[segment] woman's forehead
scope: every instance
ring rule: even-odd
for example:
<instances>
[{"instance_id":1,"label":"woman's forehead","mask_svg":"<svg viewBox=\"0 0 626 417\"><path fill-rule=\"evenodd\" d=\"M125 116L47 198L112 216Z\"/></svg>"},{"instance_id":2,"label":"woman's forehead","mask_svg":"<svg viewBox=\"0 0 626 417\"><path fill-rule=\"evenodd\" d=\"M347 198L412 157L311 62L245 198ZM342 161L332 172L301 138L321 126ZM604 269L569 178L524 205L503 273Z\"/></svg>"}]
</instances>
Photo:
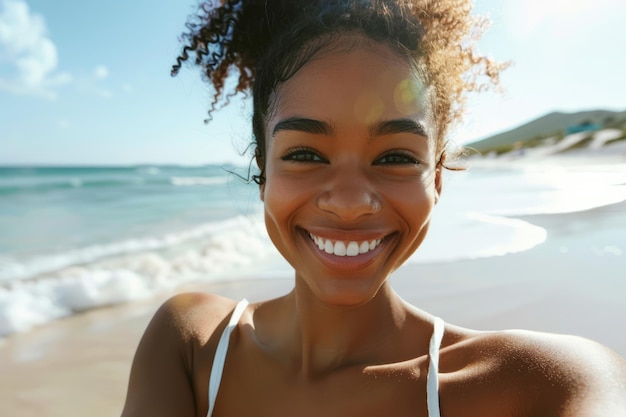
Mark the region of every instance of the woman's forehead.
<instances>
[{"instance_id":1,"label":"woman's forehead","mask_svg":"<svg viewBox=\"0 0 626 417\"><path fill-rule=\"evenodd\" d=\"M312 58L290 79L279 85L274 96L274 108L267 127L271 131L274 120L296 116L305 116L325 120L331 120L335 118L369 124L386 119L407 118L417 118L422 119L429 110L427 90L409 63L390 48L382 44L369 42L347 50L335 49L328 51L322 51Z\"/></svg>"}]
</instances>

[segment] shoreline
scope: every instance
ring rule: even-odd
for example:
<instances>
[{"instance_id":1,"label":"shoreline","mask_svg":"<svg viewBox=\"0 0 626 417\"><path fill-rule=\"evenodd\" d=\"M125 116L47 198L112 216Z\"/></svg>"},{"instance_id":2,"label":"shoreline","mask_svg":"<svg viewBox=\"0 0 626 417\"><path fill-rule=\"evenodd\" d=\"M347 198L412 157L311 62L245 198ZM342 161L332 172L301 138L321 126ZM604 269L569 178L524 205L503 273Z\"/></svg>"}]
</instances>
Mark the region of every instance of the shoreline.
<instances>
[{"instance_id":1,"label":"shoreline","mask_svg":"<svg viewBox=\"0 0 626 417\"><path fill-rule=\"evenodd\" d=\"M626 305L623 301L626 288L623 272L626 266L626 242L626 202L581 212L555 215L527 216L523 219L548 230L548 237L545 242L527 251L503 256L444 263L403 265L391 278L392 287L408 302L455 325L483 330L514 328L580 335L602 343L626 358L626 335L621 331L626 323ZM119 415L123 406L130 366L138 341L154 312L173 292L130 303L100 308L65 318L27 332L11 335L0 344L0 415L31 417L51 417L86 414L97 417ZM283 295L292 288L292 279L247 279L214 283L187 284L174 292L207 291L235 299L248 298L251 302Z\"/></svg>"}]
</instances>

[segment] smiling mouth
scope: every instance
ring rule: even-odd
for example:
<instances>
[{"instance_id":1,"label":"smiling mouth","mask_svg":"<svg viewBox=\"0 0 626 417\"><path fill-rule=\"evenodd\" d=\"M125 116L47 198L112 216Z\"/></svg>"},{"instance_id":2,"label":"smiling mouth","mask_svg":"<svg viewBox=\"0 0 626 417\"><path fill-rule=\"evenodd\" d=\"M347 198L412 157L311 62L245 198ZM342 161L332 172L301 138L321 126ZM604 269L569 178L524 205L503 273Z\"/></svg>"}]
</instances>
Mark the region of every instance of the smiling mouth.
<instances>
[{"instance_id":1,"label":"smiling mouth","mask_svg":"<svg viewBox=\"0 0 626 417\"><path fill-rule=\"evenodd\" d=\"M379 246L383 239L377 239L366 241L338 241L324 238L311 234L313 233L308 232L309 236L317 246L320 251L324 251L325 253L343 257L345 256L349 257L353 257L367 253L375 249Z\"/></svg>"}]
</instances>

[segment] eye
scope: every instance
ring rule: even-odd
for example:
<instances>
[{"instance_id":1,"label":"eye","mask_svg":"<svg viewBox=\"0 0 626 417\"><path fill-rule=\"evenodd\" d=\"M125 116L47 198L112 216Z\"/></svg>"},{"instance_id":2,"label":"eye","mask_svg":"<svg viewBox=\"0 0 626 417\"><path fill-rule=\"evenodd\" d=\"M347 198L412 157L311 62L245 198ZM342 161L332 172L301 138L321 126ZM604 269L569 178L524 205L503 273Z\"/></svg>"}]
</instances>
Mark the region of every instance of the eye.
<instances>
[{"instance_id":1,"label":"eye","mask_svg":"<svg viewBox=\"0 0 626 417\"><path fill-rule=\"evenodd\" d=\"M326 163L327 160L320 156L318 152L311 148L305 147L290 148L285 155L280 158L284 161L305 162L316 163Z\"/></svg>"},{"instance_id":2,"label":"eye","mask_svg":"<svg viewBox=\"0 0 626 417\"><path fill-rule=\"evenodd\" d=\"M395 150L387 153L383 155L373 162L373 165L416 165L420 164L420 161L412 152L399 150Z\"/></svg>"}]
</instances>

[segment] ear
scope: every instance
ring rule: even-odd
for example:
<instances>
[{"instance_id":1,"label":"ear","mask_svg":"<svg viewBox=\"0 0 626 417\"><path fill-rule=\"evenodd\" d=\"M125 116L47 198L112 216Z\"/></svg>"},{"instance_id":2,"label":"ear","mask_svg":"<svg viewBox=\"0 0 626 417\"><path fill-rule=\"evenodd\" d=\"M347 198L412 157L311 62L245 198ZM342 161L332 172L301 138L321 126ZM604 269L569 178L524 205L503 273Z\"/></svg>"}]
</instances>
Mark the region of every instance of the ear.
<instances>
[{"instance_id":1,"label":"ear","mask_svg":"<svg viewBox=\"0 0 626 417\"><path fill-rule=\"evenodd\" d=\"M261 173L260 174L260 182L259 187L260 195L260 199L264 202L265 180L265 162L263 156L258 152L259 151L255 152L255 159L258 167Z\"/></svg>"},{"instance_id":2,"label":"ear","mask_svg":"<svg viewBox=\"0 0 626 417\"><path fill-rule=\"evenodd\" d=\"M436 168L435 177L435 203L436 205L440 197L442 190L443 180L442 169L442 165L440 165Z\"/></svg>"}]
</instances>

